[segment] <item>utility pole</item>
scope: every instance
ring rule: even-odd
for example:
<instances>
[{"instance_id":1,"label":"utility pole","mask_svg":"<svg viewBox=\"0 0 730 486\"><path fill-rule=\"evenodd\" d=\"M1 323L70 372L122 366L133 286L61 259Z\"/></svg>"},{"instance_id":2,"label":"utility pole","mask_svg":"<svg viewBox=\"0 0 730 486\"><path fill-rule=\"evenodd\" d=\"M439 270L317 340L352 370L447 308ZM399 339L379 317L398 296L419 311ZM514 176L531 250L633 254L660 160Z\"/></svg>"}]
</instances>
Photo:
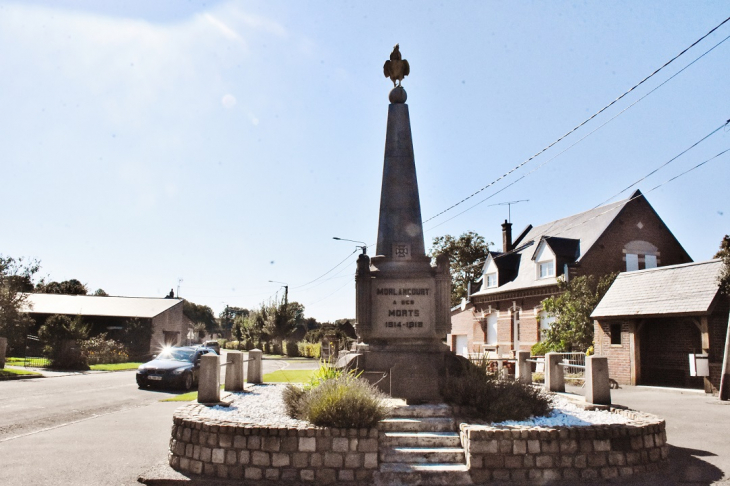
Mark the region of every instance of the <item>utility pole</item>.
<instances>
[{"instance_id":1,"label":"utility pole","mask_svg":"<svg viewBox=\"0 0 730 486\"><path fill-rule=\"evenodd\" d=\"M288 287L289 287L287 283L277 281L269 280L270 283L278 283L282 284L282 285L285 290L285 297L284 295L285 306L288 305Z\"/></svg>"},{"instance_id":2,"label":"utility pole","mask_svg":"<svg viewBox=\"0 0 730 486\"><path fill-rule=\"evenodd\" d=\"M180 285L183 280L182 278L178 278L177 293L177 298L179 298L179 295Z\"/></svg>"}]
</instances>

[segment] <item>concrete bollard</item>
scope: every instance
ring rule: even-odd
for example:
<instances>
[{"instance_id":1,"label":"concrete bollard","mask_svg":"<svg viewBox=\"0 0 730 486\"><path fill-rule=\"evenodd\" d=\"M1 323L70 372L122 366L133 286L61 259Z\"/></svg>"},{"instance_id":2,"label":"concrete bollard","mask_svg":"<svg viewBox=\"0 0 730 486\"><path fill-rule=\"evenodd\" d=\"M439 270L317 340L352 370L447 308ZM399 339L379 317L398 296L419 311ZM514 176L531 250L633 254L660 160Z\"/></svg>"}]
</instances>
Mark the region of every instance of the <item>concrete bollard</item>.
<instances>
[{"instance_id":1,"label":"concrete bollard","mask_svg":"<svg viewBox=\"0 0 730 486\"><path fill-rule=\"evenodd\" d=\"M562 354L552 352L545 355L545 387L547 391L556 392L565 392L564 369L559 364L562 360Z\"/></svg>"},{"instance_id":2,"label":"concrete bollard","mask_svg":"<svg viewBox=\"0 0 730 486\"><path fill-rule=\"evenodd\" d=\"M220 400L220 356L211 354L201 355L201 361L199 373L198 392L198 403L218 403Z\"/></svg>"},{"instance_id":3,"label":"concrete bollard","mask_svg":"<svg viewBox=\"0 0 730 486\"><path fill-rule=\"evenodd\" d=\"M1 337L0 338L0 369L4 369L6 360L7 338Z\"/></svg>"},{"instance_id":4,"label":"concrete bollard","mask_svg":"<svg viewBox=\"0 0 730 486\"><path fill-rule=\"evenodd\" d=\"M607 357L602 357L590 356L586 358L585 377L585 399L586 403L605 405L611 405L610 386Z\"/></svg>"},{"instance_id":5,"label":"concrete bollard","mask_svg":"<svg viewBox=\"0 0 730 486\"><path fill-rule=\"evenodd\" d=\"M243 391L244 380L243 367L243 354L238 351L228 351L227 356L227 362L225 374L225 385L224 387L225 391L234 392Z\"/></svg>"},{"instance_id":6,"label":"concrete bollard","mask_svg":"<svg viewBox=\"0 0 730 486\"><path fill-rule=\"evenodd\" d=\"M249 357L248 367L247 380L249 384L259 384L263 383L262 378L262 351L257 349L250 350L248 355Z\"/></svg>"},{"instance_id":7,"label":"concrete bollard","mask_svg":"<svg viewBox=\"0 0 730 486\"><path fill-rule=\"evenodd\" d=\"M530 351L518 351L517 355L516 380L517 381L524 384L532 384L532 369L531 364L527 361L530 357Z\"/></svg>"}]
</instances>

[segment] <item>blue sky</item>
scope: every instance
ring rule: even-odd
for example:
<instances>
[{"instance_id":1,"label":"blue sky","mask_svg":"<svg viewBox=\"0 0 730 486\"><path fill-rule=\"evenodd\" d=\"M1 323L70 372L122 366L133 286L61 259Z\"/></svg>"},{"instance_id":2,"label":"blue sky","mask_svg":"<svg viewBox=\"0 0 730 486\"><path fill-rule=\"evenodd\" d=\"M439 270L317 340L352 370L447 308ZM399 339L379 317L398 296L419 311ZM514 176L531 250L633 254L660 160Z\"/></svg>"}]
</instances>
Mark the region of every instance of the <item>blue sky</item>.
<instances>
[{"instance_id":1,"label":"blue sky","mask_svg":"<svg viewBox=\"0 0 730 486\"><path fill-rule=\"evenodd\" d=\"M163 296L180 283L180 295L219 311L227 304L250 308L282 291L270 279L290 284L289 298L305 304L306 314L325 321L354 316L354 244L331 240L335 236L375 243L388 97L392 85L381 70L395 42L412 67L403 85L407 89L424 221L480 189L590 116L730 16L726 2L536 2L134 1L53 1L0 2L0 205L3 223L0 254L41 259L42 274L54 280L76 279L114 295ZM726 42L580 143L570 146L639 99L730 34L729 22L640 88L560 144L474 198L424 225L428 248L432 237L474 231L499 244L507 208L496 203L527 199L511 208L514 232L594 207L681 152L730 118L730 41ZM729 228L730 153L649 193L653 187L730 147L730 130L723 129L637 186L695 260L710 259ZM459 217L449 218L492 195Z\"/></svg>"}]
</instances>

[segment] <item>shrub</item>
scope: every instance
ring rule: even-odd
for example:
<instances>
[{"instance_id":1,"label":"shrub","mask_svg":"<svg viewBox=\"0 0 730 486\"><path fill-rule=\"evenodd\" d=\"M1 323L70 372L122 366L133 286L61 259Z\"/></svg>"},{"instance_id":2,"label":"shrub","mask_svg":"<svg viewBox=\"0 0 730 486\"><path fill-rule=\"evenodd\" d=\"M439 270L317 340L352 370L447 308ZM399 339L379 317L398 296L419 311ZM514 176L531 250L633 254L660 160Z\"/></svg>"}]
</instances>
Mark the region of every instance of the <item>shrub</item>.
<instances>
[{"instance_id":1,"label":"shrub","mask_svg":"<svg viewBox=\"0 0 730 486\"><path fill-rule=\"evenodd\" d=\"M288 341L286 343L286 356L289 357L298 357L299 355L299 349L297 343Z\"/></svg>"},{"instance_id":2,"label":"shrub","mask_svg":"<svg viewBox=\"0 0 730 486\"><path fill-rule=\"evenodd\" d=\"M127 362L129 359L129 354L127 348L121 343L112 339L107 339L106 332L102 334L80 342L81 351L86 358L88 364L109 364Z\"/></svg>"},{"instance_id":3,"label":"shrub","mask_svg":"<svg viewBox=\"0 0 730 486\"><path fill-rule=\"evenodd\" d=\"M297 343L299 355L305 357L319 359L321 356L321 343L298 342L300 343Z\"/></svg>"},{"instance_id":4,"label":"shrub","mask_svg":"<svg viewBox=\"0 0 730 486\"><path fill-rule=\"evenodd\" d=\"M487 373L488 362L484 361L475 365L468 362L462 363L461 367L449 370L440 389L445 402L466 407L467 413L476 418L490 422L501 422L507 420L524 420L532 416L543 416L550 412L549 398L540 389L517 382L498 380L494 375Z\"/></svg>"},{"instance_id":5,"label":"shrub","mask_svg":"<svg viewBox=\"0 0 730 486\"><path fill-rule=\"evenodd\" d=\"M67 369L89 369L77 341L85 339L88 334L88 326L84 325L80 316L73 319L65 315L51 315L39 330L39 338L44 345L43 353L51 362L52 367Z\"/></svg>"},{"instance_id":6,"label":"shrub","mask_svg":"<svg viewBox=\"0 0 730 486\"><path fill-rule=\"evenodd\" d=\"M543 356L549 352L552 352L553 350L545 341L541 341L534 344L531 348L531 356Z\"/></svg>"},{"instance_id":7,"label":"shrub","mask_svg":"<svg viewBox=\"0 0 730 486\"><path fill-rule=\"evenodd\" d=\"M349 373L345 373L338 377L326 380L308 391L290 384L285 391L284 400L288 411L293 417L308 421L318 426L345 428L366 428L375 426L378 422L388 416L389 411L384 402L385 395L364 379L356 378Z\"/></svg>"}]
</instances>

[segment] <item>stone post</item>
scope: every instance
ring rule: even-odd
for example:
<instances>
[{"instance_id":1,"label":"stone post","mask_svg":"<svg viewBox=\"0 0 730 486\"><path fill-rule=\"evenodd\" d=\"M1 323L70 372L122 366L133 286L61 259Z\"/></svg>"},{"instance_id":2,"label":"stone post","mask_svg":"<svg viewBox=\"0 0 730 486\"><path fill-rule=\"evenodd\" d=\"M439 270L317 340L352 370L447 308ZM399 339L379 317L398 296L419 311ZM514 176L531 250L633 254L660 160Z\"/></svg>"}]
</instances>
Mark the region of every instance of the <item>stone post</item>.
<instances>
[{"instance_id":1,"label":"stone post","mask_svg":"<svg viewBox=\"0 0 730 486\"><path fill-rule=\"evenodd\" d=\"M532 384L532 370L531 364L527 361L530 357L530 351L518 351L517 353L516 380L517 381L526 384Z\"/></svg>"},{"instance_id":2,"label":"stone post","mask_svg":"<svg viewBox=\"0 0 730 486\"><path fill-rule=\"evenodd\" d=\"M7 339L8 338L0 337L0 369L4 369L6 359Z\"/></svg>"},{"instance_id":3,"label":"stone post","mask_svg":"<svg viewBox=\"0 0 730 486\"><path fill-rule=\"evenodd\" d=\"M227 354L227 362L225 376L225 390L233 392L243 391L244 376L243 371L243 354L238 351L229 351Z\"/></svg>"},{"instance_id":4,"label":"stone post","mask_svg":"<svg viewBox=\"0 0 730 486\"><path fill-rule=\"evenodd\" d=\"M198 403L218 403L220 400L220 356L211 354L201 355L201 361L199 373L198 398Z\"/></svg>"},{"instance_id":5,"label":"stone post","mask_svg":"<svg viewBox=\"0 0 730 486\"><path fill-rule=\"evenodd\" d=\"M550 352L545 355L545 387L547 391L556 392L565 392L564 373L564 369L559 365L562 360L562 356L560 353Z\"/></svg>"},{"instance_id":6,"label":"stone post","mask_svg":"<svg viewBox=\"0 0 730 486\"><path fill-rule=\"evenodd\" d=\"M257 349L250 350L248 355L249 357L247 380L249 384L259 384L263 383L262 378L262 351Z\"/></svg>"},{"instance_id":7,"label":"stone post","mask_svg":"<svg viewBox=\"0 0 730 486\"><path fill-rule=\"evenodd\" d=\"M585 399L586 403L605 405L611 405L609 374L607 357L588 356L586 359L585 376Z\"/></svg>"}]
</instances>

